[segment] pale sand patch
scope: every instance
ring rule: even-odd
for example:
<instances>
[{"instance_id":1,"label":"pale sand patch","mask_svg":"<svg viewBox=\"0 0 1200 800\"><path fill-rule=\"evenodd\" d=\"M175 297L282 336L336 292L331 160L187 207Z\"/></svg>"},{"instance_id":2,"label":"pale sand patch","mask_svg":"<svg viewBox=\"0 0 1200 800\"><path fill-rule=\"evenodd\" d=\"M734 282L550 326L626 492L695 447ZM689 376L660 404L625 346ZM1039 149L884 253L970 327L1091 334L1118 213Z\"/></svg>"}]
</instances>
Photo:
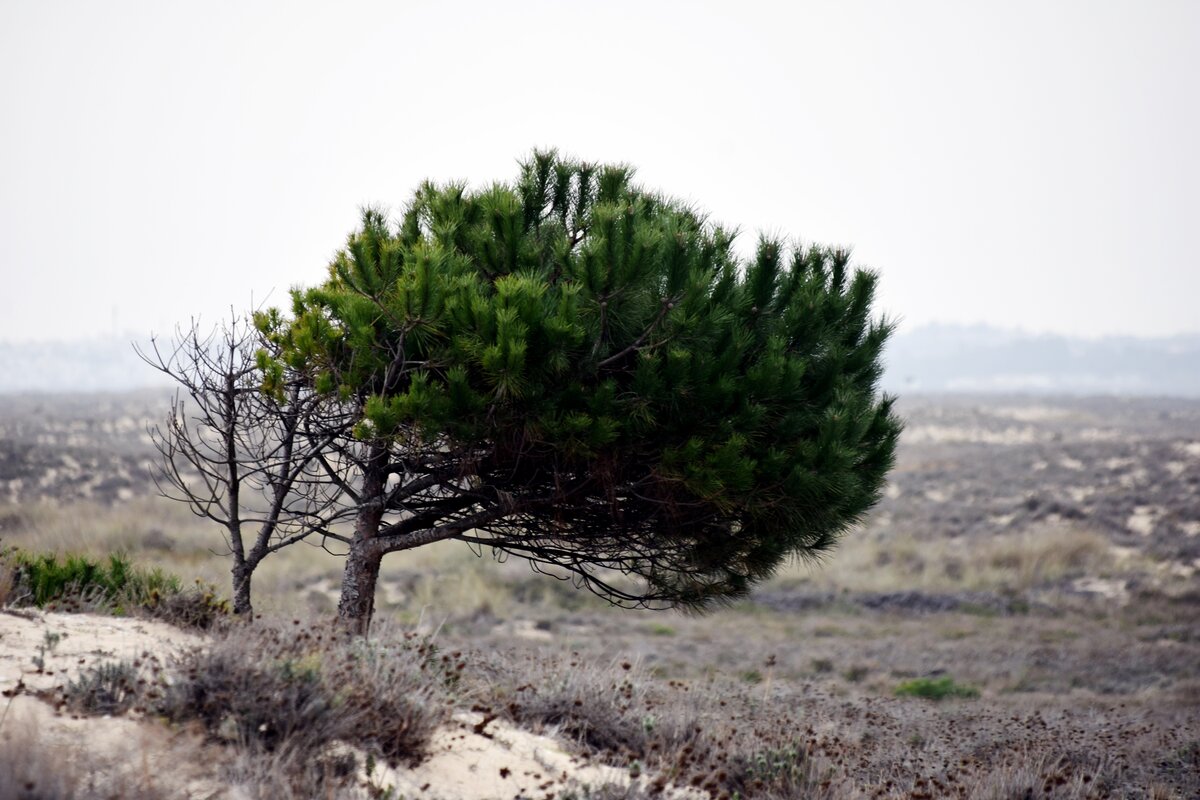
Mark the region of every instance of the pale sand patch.
<instances>
[{"instance_id":1,"label":"pale sand patch","mask_svg":"<svg viewBox=\"0 0 1200 800\"><path fill-rule=\"evenodd\" d=\"M1149 479L1149 473L1147 469L1143 467L1138 467L1128 472L1126 472L1118 476L1118 484L1124 488L1131 489L1138 485L1147 483Z\"/></svg>"},{"instance_id":2,"label":"pale sand patch","mask_svg":"<svg viewBox=\"0 0 1200 800\"><path fill-rule=\"evenodd\" d=\"M1069 470L1078 471L1082 470L1085 466L1083 461L1070 457L1063 457L1059 459L1059 464L1064 468Z\"/></svg>"},{"instance_id":3,"label":"pale sand patch","mask_svg":"<svg viewBox=\"0 0 1200 800\"><path fill-rule=\"evenodd\" d=\"M1140 551L1136 548L1116 545L1110 545L1109 550L1115 561L1122 562L1132 560L1136 558L1140 555Z\"/></svg>"},{"instance_id":4,"label":"pale sand patch","mask_svg":"<svg viewBox=\"0 0 1200 800\"><path fill-rule=\"evenodd\" d=\"M230 796L224 784L213 778L211 768L220 756L199 757L208 748L192 730L172 730L156 723L125 717L74 717L56 712L49 704L24 692L0 702L0 746L36 737L38 747L52 749L100 785L137 785L151 783L169 788L171 797L220 799ZM164 662L171 654L202 641L200 637L156 621L85 614L45 613L0 611L0 688L11 693L21 682L25 692L51 689L70 680L89 667L120 660ZM43 668L36 667L35 659L41 659Z\"/></svg>"},{"instance_id":5,"label":"pale sand patch","mask_svg":"<svg viewBox=\"0 0 1200 800\"><path fill-rule=\"evenodd\" d=\"M157 723L125 717L73 717L55 712L49 704L27 695L3 701L7 709L0 731L0 747L19 747L34 743L39 750L47 751L87 782L99 786L119 787L155 786L164 791L164 796L200 800L241 800L241 793L214 775L214 766L223 761L219 748L205 744L202 737L190 729L169 729Z\"/></svg>"},{"instance_id":6,"label":"pale sand patch","mask_svg":"<svg viewBox=\"0 0 1200 800\"><path fill-rule=\"evenodd\" d=\"M392 786L403 794L420 791L424 786L437 786L437 794L467 800L540 794L564 788L572 775L579 781L596 784L612 783L628 777L612 767L585 765L565 751L556 740L517 729L498 719L479 729L483 715L463 712L455 715L451 725L442 728L435 735L430 747L431 757L413 770L395 770L379 767L373 778L378 786Z\"/></svg>"},{"instance_id":7,"label":"pale sand patch","mask_svg":"<svg viewBox=\"0 0 1200 800\"><path fill-rule=\"evenodd\" d=\"M1082 593L1098 595L1112 601L1119 606L1123 606L1128 603L1129 597L1128 585L1127 581L1116 579L1107 579L1095 577L1083 577L1073 581L1071 586L1074 591Z\"/></svg>"},{"instance_id":8,"label":"pale sand patch","mask_svg":"<svg viewBox=\"0 0 1200 800\"><path fill-rule=\"evenodd\" d=\"M942 444L959 443L980 443L1002 445L1029 444L1050 439L1050 435L1030 427L1008 427L1000 431L987 429L980 427L924 425L906 429L903 435L905 442Z\"/></svg>"},{"instance_id":9,"label":"pale sand patch","mask_svg":"<svg viewBox=\"0 0 1200 800\"><path fill-rule=\"evenodd\" d=\"M1082 486L1080 487L1070 487L1066 490L1074 503L1080 503L1084 502L1096 493L1097 489L1093 486Z\"/></svg>"},{"instance_id":10,"label":"pale sand patch","mask_svg":"<svg viewBox=\"0 0 1200 800\"><path fill-rule=\"evenodd\" d=\"M1093 428L1088 428L1081 431L1078 435L1079 440L1087 442L1109 442L1122 441L1126 438L1120 432L1111 429Z\"/></svg>"},{"instance_id":11,"label":"pale sand patch","mask_svg":"<svg viewBox=\"0 0 1200 800\"><path fill-rule=\"evenodd\" d=\"M1152 534L1159 518L1162 514L1162 509L1151 506L1137 506L1126 521L1126 527L1131 531L1143 536L1148 536Z\"/></svg>"},{"instance_id":12,"label":"pale sand patch","mask_svg":"<svg viewBox=\"0 0 1200 800\"><path fill-rule=\"evenodd\" d=\"M504 721L495 719L488 721L478 712L460 712L454 716L451 724L440 729L433 738L428 759L414 769L393 769L377 764L374 774L366 777L377 787L394 789L397 795L464 800L498 800L516 797L552 797L574 786L630 785L631 778L627 770L601 764L589 764L579 756L568 753L556 739L519 729ZM669 788L662 796L669 798L702 798L704 794Z\"/></svg>"},{"instance_id":13,"label":"pale sand patch","mask_svg":"<svg viewBox=\"0 0 1200 800\"><path fill-rule=\"evenodd\" d=\"M1200 535L1200 521L1186 521L1181 523L1180 522L1180 527L1186 536L1193 537Z\"/></svg>"},{"instance_id":14,"label":"pale sand patch","mask_svg":"<svg viewBox=\"0 0 1200 800\"><path fill-rule=\"evenodd\" d=\"M1164 466L1168 473L1174 477L1180 476L1187 468L1186 462L1178 461L1172 461L1166 463Z\"/></svg>"},{"instance_id":15,"label":"pale sand patch","mask_svg":"<svg viewBox=\"0 0 1200 800\"><path fill-rule=\"evenodd\" d=\"M1169 576L1177 578L1188 579L1195 575L1197 571L1195 565L1178 562L1168 562L1162 565L1162 568Z\"/></svg>"},{"instance_id":16,"label":"pale sand patch","mask_svg":"<svg viewBox=\"0 0 1200 800\"><path fill-rule=\"evenodd\" d=\"M47 613L10 610L0 614L0 689L9 690L21 679L31 690L49 689L78 675L81 670L108 662L125 660L131 661L153 657L163 664L171 654L201 642L203 638L161 622L134 618L83 614ZM44 663L40 671L34 663L34 658L41 658Z\"/></svg>"},{"instance_id":17,"label":"pale sand patch","mask_svg":"<svg viewBox=\"0 0 1200 800\"><path fill-rule=\"evenodd\" d=\"M924 492L924 497L928 500L935 503L944 503L948 500L948 496L946 492L938 489L929 489Z\"/></svg>"},{"instance_id":18,"label":"pale sand patch","mask_svg":"<svg viewBox=\"0 0 1200 800\"><path fill-rule=\"evenodd\" d=\"M340 584L332 579L327 577L323 577L305 587L307 592L320 594L326 596L335 608L340 600Z\"/></svg>"},{"instance_id":19,"label":"pale sand patch","mask_svg":"<svg viewBox=\"0 0 1200 800\"><path fill-rule=\"evenodd\" d=\"M1200 458L1200 442L1188 442L1184 443L1179 443L1176 445L1178 449L1186 455L1195 458Z\"/></svg>"},{"instance_id":20,"label":"pale sand patch","mask_svg":"<svg viewBox=\"0 0 1200 800\"><path fill-rule=\"evenodd\" d=\"M1021 422L1042 422L1062 420L1077 416L1078 412L1069 409L1046 406L1018 406L1016 407L1002 407L994 409L992 413L996 416L1006 417Z\"/></svg>"}]
</instances>

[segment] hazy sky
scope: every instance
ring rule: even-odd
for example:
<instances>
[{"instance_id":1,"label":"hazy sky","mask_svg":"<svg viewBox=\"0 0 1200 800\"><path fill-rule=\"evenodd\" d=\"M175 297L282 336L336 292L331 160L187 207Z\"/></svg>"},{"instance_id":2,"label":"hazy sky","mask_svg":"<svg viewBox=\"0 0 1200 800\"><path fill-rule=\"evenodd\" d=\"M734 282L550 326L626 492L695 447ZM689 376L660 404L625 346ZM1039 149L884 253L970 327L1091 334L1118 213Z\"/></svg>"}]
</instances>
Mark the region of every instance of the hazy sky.
<instances>
[{"instance_id":1,"label":"hazy sky","mask_svg":"<svg viewBox=\"0 0 1200 800\"><path fill-rule=\"evenodd\" d=\"M400 208L421 179L466 179L478 184L515 176L515 160L535 146L554 146L586 159L630 161L645 184L693 201L723 223L741 227L748 245L759 230L853 246L859 262L882 272L881 308L911 326L933 321L973 322L1077 334L1165 334L1200 330L1197 232L1200 227L1200 2L975 2L681 3L631 2L147 3L0 1L0 341L164 331L198 313L207 319L298 284L316 283L366 203Z\"/></svg>"}]
</instances>

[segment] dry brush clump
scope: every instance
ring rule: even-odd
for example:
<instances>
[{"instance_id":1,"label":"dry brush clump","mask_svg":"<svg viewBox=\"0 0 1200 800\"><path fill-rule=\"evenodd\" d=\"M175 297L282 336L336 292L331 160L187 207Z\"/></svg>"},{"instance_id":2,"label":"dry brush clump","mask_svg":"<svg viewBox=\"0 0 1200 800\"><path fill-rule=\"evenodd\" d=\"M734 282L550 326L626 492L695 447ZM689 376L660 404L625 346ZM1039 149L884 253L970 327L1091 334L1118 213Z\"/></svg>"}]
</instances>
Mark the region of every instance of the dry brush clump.
<instances>
[{"instance_id":1,"label":"dry brush clump","mask_svg":"<svg viewBox=\"0 0 1200 800\"><path fill-rule=\"evenodd\" d=\"M323 753L333 741L341 741L394 764L419 761L435 728L449 715L448 677L440 662L432 659L428 644L416 637L377 641L348 637L330 629L260 625L233 630L180 657L176 666L178 677L167 686L156 707L171 721L199 720L214 738L238 743L265 752L289 751L304 759Z\"/></svg>"},{"instance_id":2,"label":"dry brush clump","mask_svg":"<svg viewBox=\"0 0 1200 800\"><path fill-rule=\"evenodd\" d=\"M591 757L629 769L635 778L645 773L644 787L654 795L669 787L695 790L714 798L834 798L835 783L828 766L797 737L795 725L777 710L747 696L739 686L722 684L694 691L687 683L655 681L625 659L609 665L592 665L576 654L566 659L531 657L520 661L496 659L480 672L486 675L485 685L478 688L481 699L478 711L504 716L519 724L553 730Z\"/></svg>"},{"instance_id":3,"label":"dry brush clump","mask_svg":"<svg viewBox=\"0 0 1200 800\"><path fill-rule=\"evenodd\" d=\"M395 766L420 762L435 728L450 717L453 687L465 665L458 654L441 654L428 639L409 634L367 640L330 629L257 621L253 624L233 625L213 634L204 645L182 652L167 669L154 660L101 663L85 671L45 697L75 714L116 715L129 712L178 724L199 726L211 744L222 748L224 777L255 799L361 796L358 782L364 760L376 759Z\"/></svg>"}]
</instances>

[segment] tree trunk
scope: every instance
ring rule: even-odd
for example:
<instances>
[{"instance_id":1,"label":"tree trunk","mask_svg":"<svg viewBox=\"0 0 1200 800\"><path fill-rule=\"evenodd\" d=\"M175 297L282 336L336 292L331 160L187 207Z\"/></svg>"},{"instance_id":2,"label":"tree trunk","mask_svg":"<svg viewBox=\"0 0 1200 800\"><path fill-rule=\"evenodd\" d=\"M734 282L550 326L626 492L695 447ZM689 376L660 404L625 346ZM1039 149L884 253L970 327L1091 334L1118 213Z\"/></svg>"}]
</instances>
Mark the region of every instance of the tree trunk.
<instances>
[{"instance_id":1,"label":"tree trunk","mask_svg":"<svg viewBox=\"0 0 1200 800\"><path fill-rule=\"evenodd\" d=\"M376 586L383 554L374 546L373 540L356 540L351 546L345 565L338 611L338 624L348 631L357 635L366 635L373 615Z\"/></svg>"},{"instance_id":2,"label":"tree trunk","mask_svg":"<svg viewBox=\"0 0 1200 800\"><path fill-rule=\"evenodd\" d=\"M253 566L243 563L239 563L232 568L233 578L233 606L234 614L240 616L251 617L253 612L251 601L251 582Z\"/></svg>"},{"instance_id":3,"label":"tree trunk","mask_svg":"<svg viewBox=\"0 0 1200 800\"><path fill-rule=\"evenodd\" d=\"M338 611L338 624L355 635L366 635L373 614L375 592L383 551L378 547L377 540L384 512L384 494L386 490L388 450L384 444L375 443L364 468L363 481L353 539L346 559Z\"/></svg>"}]
</instances>

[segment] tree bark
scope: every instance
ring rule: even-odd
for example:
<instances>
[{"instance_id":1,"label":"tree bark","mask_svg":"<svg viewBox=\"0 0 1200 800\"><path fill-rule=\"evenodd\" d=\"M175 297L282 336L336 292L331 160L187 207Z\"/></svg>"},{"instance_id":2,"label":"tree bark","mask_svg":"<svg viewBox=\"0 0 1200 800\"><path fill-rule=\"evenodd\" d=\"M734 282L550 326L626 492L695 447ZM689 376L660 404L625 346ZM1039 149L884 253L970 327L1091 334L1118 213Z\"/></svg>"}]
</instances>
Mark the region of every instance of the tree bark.
<instances>
[{"instance_id":1,"label":"tree bark","mask_svg":"<svg viewBox=\"0 0 1200 800\"><path fill-rule=\"evenodd\" d=\"M352 543L345 565L338 611L339 626L356 635L367 635L373 614L376 585L380 570L382 555L372 540L359 540Z\"/></svg>"},{"instance_id":2,"label":"tree bark","mask_svg":"<svg viewBox=\"0 0 1200 800\"><path fill-rule=\"evenodd\" d=\"M250 618L253 612L251 601L251 581L253 570L253 566L243 563L239 563L232 568L234 593L233 602L234 615Z\"/></svg>"},{"instance_id":3,"label":"tree bark","mask_svg":"<svg viewBox=\"0 0 1200 800\"><path fill-rule=\"evenodd\" d=\"M364 468L364 478L353 538L345 564L338 613L338 624L355 635L366 635L373 615L376 586L383 552L377 540L384 513L384 494L386 490L388 454L387 447L376 443Z\"/></svg>"}]
</instances>

